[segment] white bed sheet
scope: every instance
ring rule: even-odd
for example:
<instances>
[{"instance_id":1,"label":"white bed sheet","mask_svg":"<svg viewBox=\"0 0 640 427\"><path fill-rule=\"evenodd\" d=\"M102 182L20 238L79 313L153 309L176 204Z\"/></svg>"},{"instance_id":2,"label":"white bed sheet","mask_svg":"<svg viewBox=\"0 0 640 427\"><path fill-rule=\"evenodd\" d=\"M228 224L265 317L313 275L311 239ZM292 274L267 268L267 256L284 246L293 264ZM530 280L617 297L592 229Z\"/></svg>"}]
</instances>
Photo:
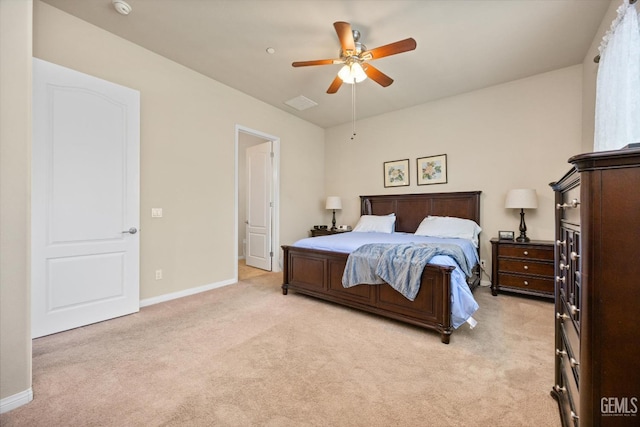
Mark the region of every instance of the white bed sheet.
<instances>
[{"instance_id":1,"label":"white bed sheet","mask_svg":"<svg viewBox=\"0 0 640 427\"><path fill-rule=\"evenodd\" d=\"M330 235L301 239L291 246L345 253L350 253L362 245L370 243L444 243L455 244L462 248L471 266L479 263L477 251L472 241L465 239L453 239L422 236L417 236L411 233L386 233L364 232L348 232ZM477 322L472 317L479 307L466 281L466 277L456 262L448 256L437 255L432 258L430 264L434 264L455 267L451 275L452 327L457 328L467 321L473 328Z\"/></svg>"}]
</instances>

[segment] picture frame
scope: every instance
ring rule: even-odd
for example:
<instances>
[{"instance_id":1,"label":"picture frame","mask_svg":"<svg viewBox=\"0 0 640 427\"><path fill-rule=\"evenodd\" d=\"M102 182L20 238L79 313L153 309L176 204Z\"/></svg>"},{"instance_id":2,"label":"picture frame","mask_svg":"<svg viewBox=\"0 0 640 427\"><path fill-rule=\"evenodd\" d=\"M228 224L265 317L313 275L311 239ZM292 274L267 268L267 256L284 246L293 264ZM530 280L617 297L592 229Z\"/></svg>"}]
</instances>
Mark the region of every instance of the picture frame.
<instances>
[{"instance_id":1,"label":"picture frame","mask_svg":"<svg viewBox=\"0 0 640 427\"><path fill-rule=\"evenodd\" d=\"M384 188L388 187L409 186L410 180L409 159L402 160L397 160L384 162L383 167L384 177Z\"/></svg>"},{"instance_id":2,"label":"picture frame","mask_svg":"<svg viewBox=\"0 0 640 427\"><path fill-rule=\"evenodd\" d=\"M514 231L499 231L499 240L506 240L513 241L515 237L515 235Z\"/></svg>"},{"instance_id":3,"label":"picture frame","mask_svg":"<svg viewBox=\"0 0 640 427\"><path fill-rule=\"evenodd\" d=\"M447 183L447 155L444 154L432 156L424 157L416 159L417 171L417 184L421 185L440 184Z\"/></svg>"}]
</instances>

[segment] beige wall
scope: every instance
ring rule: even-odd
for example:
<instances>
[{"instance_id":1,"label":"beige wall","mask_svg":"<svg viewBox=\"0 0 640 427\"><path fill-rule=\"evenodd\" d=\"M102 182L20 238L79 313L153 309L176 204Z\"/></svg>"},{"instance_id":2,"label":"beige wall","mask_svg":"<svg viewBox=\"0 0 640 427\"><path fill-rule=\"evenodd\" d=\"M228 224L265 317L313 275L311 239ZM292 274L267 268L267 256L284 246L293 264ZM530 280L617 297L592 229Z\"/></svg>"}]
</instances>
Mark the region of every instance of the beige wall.
<instances>
[{"instance_id":1,"label":"beige wall","mask_svg":"<svg viewBox=\"0 0 640 427\"><path fill-rule=\"evenodd\" d=\"M489 256L488 239L501 229L517 230L518 216L501 208L505 191L516 186L535 186L541 197L539 210L526 214L531 238L551 238L551 194L547 184L568 169L567 156L591 150L593 126L583 119L594 109L586 94L595 93L595 79L589 63L595 55L593 45L582 65L358 122L358 141L349 142L350 124L324 131L41 3L35 2L34 56L141 90L142 112L142 211L141 298L147 298L230 278L237 254L233 253L233 158L234 128L237 123L281 138L281 244L286 244L306 235L311 224L331 222L323 206L325 195L342 195L345 209L338 213L338 223L354 223L358 214L358 195L408 191L412 192L482 190L483 259ZM30 152L31 0L0 0L0 252L0 400L31 389L31 356L29 288L29 200ZM443 153L449 156L449 184L422 187L415 186L415 157ZM382 188L382 161L411 158L412 186L399 189ZM614 0L593 43L596 48L614 16L618 0ZM150 207L164 207L165 219L151 221ZM166 270L162 284L152 280L155 268Z\"/></svg>"},{"instance_id":2,"label":"beige wall","mask_svg":"<svg viewBox=\"0 0 640 427\"><path fill-rule=\"evenodd\" d=\"M583 61L583 102L582 125L582 141L581 152L585 153L594 151L594 133L595 113L596 91L596 84L598 65L593 60L595 56L599 54L598 48L604 35L617 15L617 8L622 4L622 0L611 0L609 7L602 21L598 31Z\"/></svg>"},{"instance_id":3,"label":"beige wall","mask_svg":"<svg viewBox=\"0 0 640 427\"><path fill-rule=\"evenodd\" d=\"M482 190L481 225L483 229L480 255L490 263L490 238L497 236L499 230L518 230L519 216L517 211L504 209L504 199L508 190L514 188L535 188L538 194L539 209L526 212L527 234L533 239L553 239L553 195L548 183L559 178L569 169L567 158L580 152L581 136L581 93L582 65L572 67L394 112L357 122L357 140L350 142L351 124L327 129L326 144L326 192L342 196L343 206L338 222L354 225L359 215L359 195L371 194L440 192ZM416 158L447 153L448 184L416 186ZM383 188L383 161L410 159L410 187Z\"/></svg>"},{"instance_id":4,"label":"beige wall","mask_svg":"<svg viewBox=\"0 0 640 427\"><path fill-rule=\"evenodd\" d=\"M23 393L22 404L31 387L31 364L29 262L29 245L31 126L31 26L32 2L27 0L20 1L0 0L0 90L0 328L0 400Z\"/></svg>"},{"instance_id":5,"label":"beige wall","mask_svg":"<svg viewBox=\"0 0 640 427\"><path fill-rule=\"evenodd\" d=\"M36 2L34 12L34 56L64 66L139 90L141 96L141 300L233 279L238 254L233 251L236 229L232 225L236 219L234 208L234 149L236 124L279 137L281 141L281 217L281 244L295 240L309 228L306 219L320 214L312 208L315 195L323 193L323 164L314 160L324 157L324 130L252 98L41 2ZM163 219L150 219L151 207L163 207ZM163 280L156 281L154 275L156 269L163 269ZM305 179L300 178L299 165L304 165Z\"/></svg>"}]
</instances>

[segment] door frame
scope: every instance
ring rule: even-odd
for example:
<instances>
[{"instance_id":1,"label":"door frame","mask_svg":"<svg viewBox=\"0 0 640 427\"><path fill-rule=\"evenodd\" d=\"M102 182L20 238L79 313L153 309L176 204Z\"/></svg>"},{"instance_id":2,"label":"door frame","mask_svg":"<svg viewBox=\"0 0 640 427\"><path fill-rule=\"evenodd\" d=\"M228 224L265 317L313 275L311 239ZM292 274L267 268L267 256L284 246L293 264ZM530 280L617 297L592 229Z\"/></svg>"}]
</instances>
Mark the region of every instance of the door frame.
<instances>
[{"instance_id":1,"label":"door frame","mask_svg":"<svg viewBox=\"0 0 640 427\"><path fill-rule=\"evenodd\" d=\"M248 127L236 124L235 128L234 163L234 238L234 271L234 276L237 281L238 275L238 269L237 256L239 249L238 238L239 222L238 218L239 204L239 134L244 133L267 140L272 142L273 159L272 168L272 199L273 203L271 231L271 238L273 255L272 262L272 272L281 272L279 233L279 188L280 166L280 138Z\"/></svg>"}]
</instances>

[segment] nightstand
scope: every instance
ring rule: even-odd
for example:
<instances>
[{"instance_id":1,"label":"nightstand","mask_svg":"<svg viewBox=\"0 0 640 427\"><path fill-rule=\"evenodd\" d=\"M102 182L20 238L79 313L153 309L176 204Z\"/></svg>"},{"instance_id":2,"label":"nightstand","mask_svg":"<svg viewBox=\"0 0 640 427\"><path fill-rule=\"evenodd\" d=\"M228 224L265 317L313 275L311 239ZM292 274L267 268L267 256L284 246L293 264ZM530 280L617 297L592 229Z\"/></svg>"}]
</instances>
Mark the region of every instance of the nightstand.
<instances>
[{"instance_id":1,"label":"nightstand","mask_svg":"<svg viewBox=\"0 0 640 427\"><path fill-rule=\"evenodd\" d=\"M311 229L310 232L311 233L311 237L315 237L329 235L342 233L350 231L351 230L341 230L321 229Z\"/></svg>"},{"instance_id":2,"label":"nightstand","mask_svg":"<svg viewBox=\"0 0 640 427\"><path fill-rule=\"evenodd\" d=\"M493 238L491 242L492 248L492 276L491 291L494 296L503 291L537 296L554 299L554 242L532 240L528 242L520 242Z\"/></svg>"}]
</instances>

